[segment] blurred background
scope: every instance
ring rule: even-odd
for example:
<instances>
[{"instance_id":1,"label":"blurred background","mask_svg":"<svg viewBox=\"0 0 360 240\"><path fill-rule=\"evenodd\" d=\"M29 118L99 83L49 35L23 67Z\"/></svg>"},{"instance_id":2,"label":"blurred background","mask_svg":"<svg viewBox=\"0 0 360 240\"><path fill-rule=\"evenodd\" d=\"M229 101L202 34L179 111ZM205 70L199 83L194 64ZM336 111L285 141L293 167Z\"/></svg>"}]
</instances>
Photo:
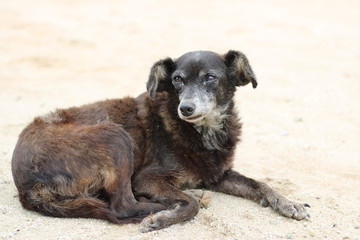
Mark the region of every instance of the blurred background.
<instances>
[{"instance_id":1,"label":"blurred background","mask_svg":"<svg viewBox=\"0 0 360 240\"><path fill-rule=\"evenodd\" d=\"M126 239L190 239L194 234L200 239L236 239L303 238L360 239L360 232L360 19L359 14L360 2L355 0L308 0L288 1L282 0L168 1L156 0L134 1L106 0L0 0L0 197L0 239L35 239L41 236L48 239L83 239L95 238L111 239L122 236ZM307 202L314 207L309 210L314 220L310 223L295 222L278 216L269 209L263 209L251 202L218 194L214 195L213 206L199 214L193 222L153 233L139 235L136 226L114 226L97 220L69 220L46 218L22 209L18 201L10 170L11 155L19 133L35 116L44 114L54 109L80 105L104 99L138 95L146 90L145 86L152 63L167 56L175 58L186 52L196 50L210 50L224 54L230 49L239 50L247 55L258 79L259 85L254 91L250 86L239 88L235 100L244 125L242 140L235 157L235 169L246 175L264 181L291 199ZM52 232L37 230L40 226L55 228Z\"/></svg>"}]
</instances>

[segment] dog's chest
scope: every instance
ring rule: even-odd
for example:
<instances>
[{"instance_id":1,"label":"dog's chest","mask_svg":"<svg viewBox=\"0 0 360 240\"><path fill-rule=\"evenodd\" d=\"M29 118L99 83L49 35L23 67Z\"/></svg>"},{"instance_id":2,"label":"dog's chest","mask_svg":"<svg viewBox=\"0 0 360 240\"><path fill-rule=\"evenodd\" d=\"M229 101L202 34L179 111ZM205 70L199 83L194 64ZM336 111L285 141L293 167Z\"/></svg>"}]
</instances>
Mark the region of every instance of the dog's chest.
<instances>
[{"instance_id":1,"label":"dog's chest","mask_svg":"<svg viewBox=\"0 0 360 240\"><path fill-rule=\"evenodd\" d=\"M176 167L175 184L177 186L180 188L194 188L199 187L210 182L216 182L222 174L225 168L224 163L225 158L219 160L218 157L215 153L207 152L193 152L189 151L185 153L178 153L172 154L173 159L172 160L174 164L173 167Z\"/></svg>"}]
</instances>

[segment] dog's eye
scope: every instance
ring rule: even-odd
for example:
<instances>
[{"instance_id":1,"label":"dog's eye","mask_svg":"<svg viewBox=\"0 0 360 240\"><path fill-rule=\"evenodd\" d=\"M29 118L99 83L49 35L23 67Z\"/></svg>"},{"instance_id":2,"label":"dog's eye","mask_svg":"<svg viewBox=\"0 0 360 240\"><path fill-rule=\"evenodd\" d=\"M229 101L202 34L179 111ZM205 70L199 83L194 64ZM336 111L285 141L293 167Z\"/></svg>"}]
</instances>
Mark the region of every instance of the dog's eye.
<instances>
[{"instance_id":1,"label":"dog's eye","mask_svg":"<svg viewBox=\"0 0 360 240\"><path fill-rule=\"evenodd\" d=\"M174 82L179 83L183 82L183 78L179 76L174 76L176 77L173 77Z\"/></svg>"},{"instance_id":2,"label":"dog's eye","mask_svg":"<svg viewBox=\"0 0 360 240\"><path fill-rule=\"evenodd\" d=\"M216 76L215 76L211 74L207 74L205 77L205 80L208 81L212 81L216 79Z\"/></svg>"}]
</instances>

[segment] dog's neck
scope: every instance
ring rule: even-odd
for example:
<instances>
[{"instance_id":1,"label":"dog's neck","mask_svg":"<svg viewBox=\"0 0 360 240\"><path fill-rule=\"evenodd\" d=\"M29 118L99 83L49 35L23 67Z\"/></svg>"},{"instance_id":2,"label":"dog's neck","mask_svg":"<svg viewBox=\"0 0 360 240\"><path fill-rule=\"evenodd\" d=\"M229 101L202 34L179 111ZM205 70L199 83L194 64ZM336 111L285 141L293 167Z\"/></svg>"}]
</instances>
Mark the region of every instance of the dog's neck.
<instances>
[{"instance_id":1,"label":"dog's neck","mask_svg":"<svg viewBox=\"0 0 360 240\"><path fill-rule=\"evenodd\" d=\"M223 147L228 139L228 130L226 124L227 120L231 115L232 103L229 103L212 111L203 119L198 122L194 123L194 128L201 134L203 143L206 148L210 150L215 150L224 151Z\"/></svg>"}]
</instances>

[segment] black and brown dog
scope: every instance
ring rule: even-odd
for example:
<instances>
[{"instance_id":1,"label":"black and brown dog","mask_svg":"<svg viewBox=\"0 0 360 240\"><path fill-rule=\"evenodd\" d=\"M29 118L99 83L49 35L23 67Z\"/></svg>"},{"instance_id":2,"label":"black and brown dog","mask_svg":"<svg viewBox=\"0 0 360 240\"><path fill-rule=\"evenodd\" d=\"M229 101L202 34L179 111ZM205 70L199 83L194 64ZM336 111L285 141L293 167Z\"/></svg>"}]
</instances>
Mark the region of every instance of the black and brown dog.
<instances>
[{"instance_id":1,"label":"black and brown dog","mask_svg":"<svg viewBox=\"0 0 360 240\"><path fill-rule=\"evenodd\" d=\"M35 118L33 122L23 130L14 151L12 162L12 170L22 206L27 209L36 211L46 215L58 217L79 217L104 219L116 223L136 222L142 220L141 231L149 231L159 229L193 218L199 211L198 199L202 194L191 194L181 191L187 188L202 188L242 197L258 202L264 206L270 206L282 215L300 220L309 217L303 205L292 202L280 195L265 184L246 177L231 169L236 145L239 140L241 125L234 109L233 97L237 86L241 86L251 83L254 88L258 85L254 74L245 55L236 51L230 51L223 56L206 50L187 53L175 60L168 58L156 62L152 68L147 85L147 92L135 98L128 98L109 100L79 107L57 110L45 116Z\"/></svg>"}]
</instances>

